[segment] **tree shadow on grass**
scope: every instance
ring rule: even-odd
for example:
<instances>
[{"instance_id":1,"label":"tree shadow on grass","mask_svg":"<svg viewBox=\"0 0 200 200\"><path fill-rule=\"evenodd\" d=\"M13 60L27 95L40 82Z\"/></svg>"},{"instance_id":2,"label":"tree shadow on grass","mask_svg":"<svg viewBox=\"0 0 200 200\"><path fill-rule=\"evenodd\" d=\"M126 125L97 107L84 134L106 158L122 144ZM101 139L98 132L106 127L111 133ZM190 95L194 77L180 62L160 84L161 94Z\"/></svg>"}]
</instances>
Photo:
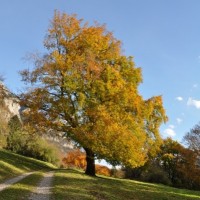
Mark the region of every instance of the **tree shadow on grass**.
<instances>
[{"instance_id":1,"label":"tree shadow on grass","mask_svg":"<svg viewBox=\"0 0 200 200\"><path fill-rule=\"evenodd\" d=\"M146 200L176 200L180 199L181 200L200 199L197 195L192 196L188 195L188 196L183 194L183 191L179 193L177 192L173 192L173 188L166 187L161 185L152 184L136 182L127 180L122 180L109 178L97 177L91 177L87 176L82 173L75 170L62 170L57 172L55 180L55 188L53 189L54 195L54 200L66 200L70 199L90 200L94 199L103 200L139 200L137 199ZM175 188L174 191L178 191Z\"/></svg>"}]
</instances>

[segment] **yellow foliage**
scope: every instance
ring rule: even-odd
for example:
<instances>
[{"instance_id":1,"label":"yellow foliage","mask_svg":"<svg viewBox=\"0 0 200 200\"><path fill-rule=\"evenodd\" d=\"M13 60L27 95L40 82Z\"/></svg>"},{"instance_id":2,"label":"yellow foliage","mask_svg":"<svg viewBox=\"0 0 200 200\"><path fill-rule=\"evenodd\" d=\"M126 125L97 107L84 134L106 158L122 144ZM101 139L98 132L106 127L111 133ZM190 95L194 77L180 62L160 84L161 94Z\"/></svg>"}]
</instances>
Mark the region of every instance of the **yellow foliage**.
<instances>
[{"instance_id":1,"label":"yellow foliage","mask_svg":"<svg viewBox=\"0 0 200 200\"><path fill-rule=\"evenodd\" d=\"M61 131L67 136L73 140L80 146L91 150L95 154L97 158L104 158L108 161L113 162L118 162L121 164L136 167L144 164L148 158L149 154L153 154L157 150L160 145L161 139L159 133L159 126L167 120L160 96L144 100L140 95L137 88L142 81L141 69L135 67L132 57L126 57L121 52L121 42L115 38L111 32L107 31L104 25L95 24L89 27L88 23L83 24L83 20L77 19L76 15L72 15L62 14L56 11L53 19L50 25L44 44L49 52L44 58L38 60L36 68L31 73L26 70L22 72L23 79L36 86L22 96L24 105L31 108L30 121L36 123L38 127L41 126Z\"/></svg>"}]
</instances>

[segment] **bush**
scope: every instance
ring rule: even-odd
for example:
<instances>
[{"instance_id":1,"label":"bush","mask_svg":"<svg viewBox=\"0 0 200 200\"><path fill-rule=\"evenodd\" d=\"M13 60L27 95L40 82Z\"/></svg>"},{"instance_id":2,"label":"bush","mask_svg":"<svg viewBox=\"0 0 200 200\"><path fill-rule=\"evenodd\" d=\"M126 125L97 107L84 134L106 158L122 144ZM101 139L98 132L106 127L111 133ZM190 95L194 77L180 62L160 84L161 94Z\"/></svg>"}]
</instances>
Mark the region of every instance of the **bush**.
<instances>
[{"instance_id":1,"label":"bush","mask_svg":"<svg viewBox=\"0 0 200 200\"><path fill-rule=\"evenodd\" d=\"M153 183L159 183L167 185L171 185L171 182L168 177L166 173L167 172L162 171L164 170L158 169L153 169L149 171L148 172L143 179L145 181Z\"/></svg>"},{"instance_id":2,"label":"bush","mask_svg":"<svg viewBox=\"0 0 200 200\"><path fill-rule=\"evenodd\" d=\"M9 134L7 138L7 144L6 149L7 149L16 153L17 153L24 155L25 153L26 148L27 150L27 145L29 141L28 140L28 136L21 131L19 130L18 130L14 132Z\"/></svg>"},{"instance_id":3,"label":"bush","mask_svg":"<svg viewBox=\"0 0 200 200\"><path fill-rule=\"evenodd\" d=\"M111 169L111 176L115 178L125 178L125 172L121 169L116 169L115 167Z\"/></svg>"},{"instance_id":4,"label":"bush","mask_svg":"<svg viewBox=\"0 0 200 200\"><path fill-rule=\"evenodd\" d=\"M53 164L58 164L59 160L59 151L54 145L50 144L45 140L42 137L42 139L34 135L31 135L21 130L17 130L9 135L7 139L7 144L6 149L10 150L14 152L22 155L27 156L41 160L52 163Z\"/></svg>"},{"instance_id":5,"label":"bush","mask_svg":"<svg viewBox=\"0 0 200 200\"><path fill-rule=\"evenodd\" d=\"M7 144L7 137L4 135L0 133L0 148L5 148Z\"/></svg>"},{"instance_id":6,"label":"bush","mask_svg":"<svg viewBox=\"0 0 200 200\"><path fill-rule=\"evenodd\" d=\"M108 167L100 165L95 165L95 170L97 174L107 176L111 176L111 171Z\"/></svg>"},{"instance_id":7,"label":"bush","mask_svg":"<svg viewBox=\"0 0 200 200\"><path fill-rule=\"evenodd\" d=\"M73 167L83 169L87 168L86 167L86 154L78 149L76 150L74 150L67 153L66 157L63 158L62 161L65 166L69 167Z\"/></svg>"},{"instance_id":8,"label":"bush","mask_svg":"<svg viewBox=\"0 0 200 200\"><path fill-rule=\"evenodd\" d=\"M59 158L59 150L53 145L49 143L44 139L32 133L31 129L28 129L31 127L26 127L26 129L22 126L21 122L17 116L13 116L10 120L8 124L9 128L9 134L7 138L7 144L6 149L10 150L14 152L22 155L27 156L52 163L53 164L58 164Z\"/></svg>"},{"instance_id":9,"label":"bush","mask_svg":"<svg viewBox=\"0 0 200 200\"><path fill-rule=\"evenodd\" d=\"M125 177L127 178L134 179L147 182L155 183L159 183L167 185L172 185L170 180L168 177L168 175L160 166L153 162L149 162L144 165L144 166L132 169L130 168L126 168L124 169L125 173Z\"/></svg>"},{"instance_id":10,"label":"bush","mask_svg":"<svg viewBox=\"0 0 200 200\"><path fill-rule=\"evenodd\" d=\"M54 145L47 142L46 140L42 139L36 138L34 142L30 142L28 146L26 155L32 157L37 158L37 159L52 163L53 164L57 165L59 161L59 151Z\"/></svg>"}]
</instances>

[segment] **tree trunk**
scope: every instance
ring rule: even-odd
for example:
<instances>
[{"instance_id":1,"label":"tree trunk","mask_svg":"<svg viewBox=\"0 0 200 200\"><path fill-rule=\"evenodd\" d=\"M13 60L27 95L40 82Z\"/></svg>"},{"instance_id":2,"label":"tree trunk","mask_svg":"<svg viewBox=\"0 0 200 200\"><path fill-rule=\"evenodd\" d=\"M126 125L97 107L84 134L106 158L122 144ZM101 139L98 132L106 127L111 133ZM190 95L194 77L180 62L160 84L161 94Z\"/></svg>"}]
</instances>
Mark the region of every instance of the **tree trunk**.
<instances>
[{"instance_id":1,"label":"tree trunk","mask_svg":"<svg viewBox=\"0 0 200 200\"><path fill-rule=\"evenodd\" d=\"M86 160L87 164L85 174L89 175L90 176L95 176L95 163L94 154L90 149L86 148L85 147L86 155Z\"/></svg>"}]
</instances>

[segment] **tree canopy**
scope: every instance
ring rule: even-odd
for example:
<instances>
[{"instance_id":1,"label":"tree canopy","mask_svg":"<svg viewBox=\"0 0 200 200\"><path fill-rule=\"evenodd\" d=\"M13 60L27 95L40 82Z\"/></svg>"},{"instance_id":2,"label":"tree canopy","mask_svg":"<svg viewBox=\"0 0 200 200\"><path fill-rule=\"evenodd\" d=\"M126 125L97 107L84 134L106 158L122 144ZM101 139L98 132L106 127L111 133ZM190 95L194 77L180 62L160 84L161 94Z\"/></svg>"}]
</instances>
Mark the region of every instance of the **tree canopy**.
<instances>
[{"instance_id":1,"label":"tree canopy","mask_svg":"<svg viewBox=\"0 0 200 200\"><path fill-rule=\"evenodd\" d=\"M198 163L199 158L197 154L192 150L183 146L177 141L173 140L169 138L164 139L162 144L160 150L156 156L151 158L146 162L144 166L132 169L130 168L125 168L125 175L127 178L131 178L143 181L158 183L169 185L176 187L187 188L187 189L200 190L200 166Z\"/></svg>"},{"instance_id":2,"label":"tree canopy","mask_svg":"<svg viewBox=\"0 0 200 200\"><path fill-rule=\"evenodd\" d=\"M104 25L84 23L82 19L78 19L76 15L70 15L56 11L49 27L44 43L48 53L35 59L35 68L32 70L21 70L22 80L31 86L22 96L22 104L30 109L27 119L30 123L37 124L37 127L43 127L63 132L68 137L74 141L86 151L86 157L87 163L86 174L94 175L94 158L103 158L111 163L116 163L134 167L142 165L146 162L148 155L154 152L160 144L159 126L167 120L163 106L161 96L152 97L148 100L144 100L138 91L138 87L142 80L141 69L136 67L132 57L124 56L121 50L121 42L114 37L112 33L108 31Z\"/></svg>"}]
</instances>

